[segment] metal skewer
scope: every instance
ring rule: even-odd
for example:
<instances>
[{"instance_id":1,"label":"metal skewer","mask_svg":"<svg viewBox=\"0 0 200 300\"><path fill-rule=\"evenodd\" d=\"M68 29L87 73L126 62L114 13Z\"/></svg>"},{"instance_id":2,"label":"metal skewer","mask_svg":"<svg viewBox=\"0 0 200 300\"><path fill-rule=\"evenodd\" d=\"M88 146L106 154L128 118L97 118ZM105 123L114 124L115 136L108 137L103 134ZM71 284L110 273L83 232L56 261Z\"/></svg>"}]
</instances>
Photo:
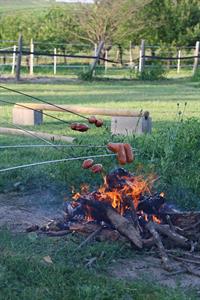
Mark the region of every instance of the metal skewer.
<instances>
[{"instance_id":1,"label":"metal skewer","mask_svg":"<svg viewBox=\"0 0 200 300\"><path fill-rule=\"evenodd\" d=\"M90 158L95 158L112 157L116 155L114 154L104 154L100 155L94 155L79 157L68 158L55 160L45 161L39 162L28 164L20 165L13 167L6 168L4 169L0 169L0 173L1 173L14 170L26 168L36 166L48 164L60 163L62 162L73 161L84 160Z\"/></svg>"}]
</instances>

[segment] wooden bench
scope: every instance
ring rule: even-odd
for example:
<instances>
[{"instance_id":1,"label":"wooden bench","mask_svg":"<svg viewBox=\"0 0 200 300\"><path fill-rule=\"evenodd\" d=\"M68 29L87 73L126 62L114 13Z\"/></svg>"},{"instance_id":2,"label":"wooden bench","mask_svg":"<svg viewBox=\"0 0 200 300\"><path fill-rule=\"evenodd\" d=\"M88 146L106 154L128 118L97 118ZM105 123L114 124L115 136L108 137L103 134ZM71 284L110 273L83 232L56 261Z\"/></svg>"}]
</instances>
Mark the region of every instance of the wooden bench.
<instances>
[{"instance_id":1,"label":"wooden bench","mask_svg":"<svg viewBox=\"0 0 200 300\"><path fill-rule=\"evenodd\" d=\"M93 107L89 107L74 105L57 105L60 107L55 107L48 104L26 103L20 103L28 108L22 108L16 103L13 109L13 124L20 125L38 125L42 124L43 120L43 111L50 111L65 112L63 109L69 110L75 113L81 114L89 116L93 115L104 116L111 116L111 134L118 134L127 135L136 133L139 134L146 133L150 133L152 128L152 120L148 112L137 112L130 109L113 109Z\"/></svg>"}]
</instances>

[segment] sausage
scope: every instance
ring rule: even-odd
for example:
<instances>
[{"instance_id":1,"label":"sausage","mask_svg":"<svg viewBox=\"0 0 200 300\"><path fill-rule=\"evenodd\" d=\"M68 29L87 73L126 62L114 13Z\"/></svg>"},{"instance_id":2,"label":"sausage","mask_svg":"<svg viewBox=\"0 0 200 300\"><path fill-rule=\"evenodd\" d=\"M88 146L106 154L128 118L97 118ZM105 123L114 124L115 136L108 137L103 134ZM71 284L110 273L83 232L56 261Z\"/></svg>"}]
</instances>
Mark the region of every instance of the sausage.
<instances>
[{"instance_id":1,"label":"sausage","mask_svg":"<svg viewBox=\"0 0 200 300\"><path fill-rule=\"evenodd\" d=\"M98 127L102 127L103 123L103 120L99 119L97 119L95 123L95 126Z\"/></svg>"},{"instance_id":2,"label":"sausage","mask_svg":"<svg viewBox=\"0 0 200 300\"><path fill-rule=\"evenodd\" d=\"M126 155L126 159L128 163L129 163L133 162L134 158L134 156L131 145L129 144L124 144L124 147Z\"/></svg>"},{"instance_id":3,"label":"sausage","mask_svg":"<svg viewBox=\"0 0 200 300\"><path fill-rule=\"evenodd\" d=\"M88 118L89 123L94 124L95 124L97 120L95 116L92 116Z\"/></svg>"},{"instance_id":4,"label":"sausage","mask_svg":"<svg viewBox=\"0 0 200 300\"><path fill-rule=\"evenodd\" d=\"M90 168L92 172L96 174L96 173L100 173L103 169L103 166L100 164L96 164L94 165Z\"/></svg>"},{"instance_id":5,"label":"sausage","mask_svg":"<svg viewBox=\"0 0 200 300\"><path fill-rule=\"evenodd\" d=\"M108 143L107 146L107 148L111 151L115 153L118 153L119 149L119 145L121 144L117 143Z\"/></svg>"},{"instance_id":6,"label":"sausage","mask_svg":"<svg viewBox=\"0 0 200 300\"><path fill-rule=\"evenodd\" d=\"M71 129L77 131L84 132L88 130L89 128L86 124L74 123L73 122L70 126Z\"/></svg>"},{"instance_id":7,"label":"sausage","mask_svg":"<svg viewBox=\"0 0 200 300\"><path fill-rule=\"evenodd\" d=\"M126 158L126 154L124 146L124 144L119 144L119 149L117 155L117 157L119 164L124 165L125 165L127 161Z\"/></svg>"},{"instance_id":8,"label":"sausage","mask_svg":"<svg viewBox=\"0 0 200 300\"><path fill-rule=\"evenodd\" d=\"M85 159L82 165L82 168L87 169L91 168L94 162L92 159L87 159L86 161Z\"/></svg>"},{"instance_id":9,"label":"sausage","mask_svg":"<svg viewBox=\"0 0 200 300\"><path fill-rule=\"evenodd\" d=\"M72 130L76 130L77 123L72 123L71 125L70 123L70 127Z\"/></svg>"}]
</instances>

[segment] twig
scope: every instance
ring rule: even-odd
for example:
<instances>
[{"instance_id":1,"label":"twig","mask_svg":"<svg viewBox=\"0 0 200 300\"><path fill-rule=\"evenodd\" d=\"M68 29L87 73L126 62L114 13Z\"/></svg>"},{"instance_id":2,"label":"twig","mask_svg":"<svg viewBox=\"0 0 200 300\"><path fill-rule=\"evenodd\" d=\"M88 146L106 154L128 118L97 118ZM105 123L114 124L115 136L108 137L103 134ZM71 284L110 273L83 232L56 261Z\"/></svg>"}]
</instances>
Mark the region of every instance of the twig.
<instances>
[{"instance_id":1,"label":"twig","mask_svg":"<svg viewBox=\"0 0 200 300\"><path fill-rule=\"evenodd\" d=\"M173 224L172 223L171 219L169 215L168 216L167 214L166 219L170 227L170 229L174 232L175 232L175 228Z\"/></svg>"},{"instance_id":2,"label":"twig","mask_svg":"<svg viewBox=\"0 0 200 300\"><path fill-rule=\"evenodd\" d=\"M175 260L183 262L188 263L199 265L200 265L200 261L191 260L186 258L178 257L171 254L168 255L173 258Z\"/></svg>"},{"instance_id":3,"label":"twig","mask_svg":"<svg viewBox=\"0 0 200 300\"><path fill-rule=\"evenodd\" d=\"M89 260L85 265L85 267L86 267L90 268L95 261L96 263L97 258L95 257L94 257L90 259Z\"/></svg>"},{"instance_id":4,"label":"twig","mask_svg":"<svg viewBox=\"0 0 200 300\"><path fill-rule=\"evenodd\" d=\"M199 277L200 277L200 273L198 272L196 272L196 270L191 269L191 267L186 264L183 264L183 266L189 274Z\"/></svg>"},{"instance_id":5,"label":"twig","mask_svg":"<svg viewBox=\"0 0 200 300\"><path fill-rule=\"evenodd\" d=\"M102 226L98 228L87 237L75 250L76 251L78 250L88 243L96 236L100 233L103 227Z\"/></svg>"},{"instance_id":6,"label":"twig","mask_svg":"<svg viewBox=\"0 0 200 300\"><path fill-rule=\"evenodd\" d=\"M182 229L185 231L192 229L193 229L199 225L200 225L200 220L194 224L184 228Z\"/></svg>"},{"instance_id":7,"label":"twig","mask_svg":"<svg viewBox=\"0 0 200 300\"><path fill-rule=\"evenodd\" d=\"M160 253L161 257L164 267L164 269L168 271L172 271L173 270L171 266L170 267L170 262L167 254L166 253L165 249L157 231L156 230L153 222L151 220L150 222L146 224L146 227L152 235L153 235L156 246L157 246Z\"/></svg>"}]
</instances>

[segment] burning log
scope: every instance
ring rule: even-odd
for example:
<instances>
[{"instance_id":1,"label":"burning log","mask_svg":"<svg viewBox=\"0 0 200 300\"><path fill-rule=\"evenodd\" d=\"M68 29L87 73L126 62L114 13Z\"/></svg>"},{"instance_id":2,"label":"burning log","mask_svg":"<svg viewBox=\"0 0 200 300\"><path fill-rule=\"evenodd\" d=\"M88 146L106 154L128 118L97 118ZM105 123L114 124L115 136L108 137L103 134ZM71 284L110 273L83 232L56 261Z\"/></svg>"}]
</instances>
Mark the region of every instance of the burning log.
<instances>
[{"instance_id":1,"label":"burning log","mask_svg":"<svg viewBox=\"0 0 200 300\"><path fill-rule=\"evenodd\" d=\"M142 210L144 212L148 214L158 214L159 211L162 206L165 202L165 201L164 197L158 194L156 194L152 196L142 196L138 205L138 210Z\"/></svg>"},{"instance_id":2,"label":"burning log","mask_svg":"<svg viewBox=\"0 0 200 300\"><path fill-rule=\"evenodd\" d=\"M118 231L128 239L134 245L141 250L142 246L142 240L139 234L139 233L133 225L124 217L117 213L115 209L114 209L108 204L107 203L93 200L89 200L85 198L81 198L82 203L87 207L91 208L92 217L94 217L97 219L101 219L101 221L106 221L104 222L111 224Z\"/></svg>"}]
</instances>

